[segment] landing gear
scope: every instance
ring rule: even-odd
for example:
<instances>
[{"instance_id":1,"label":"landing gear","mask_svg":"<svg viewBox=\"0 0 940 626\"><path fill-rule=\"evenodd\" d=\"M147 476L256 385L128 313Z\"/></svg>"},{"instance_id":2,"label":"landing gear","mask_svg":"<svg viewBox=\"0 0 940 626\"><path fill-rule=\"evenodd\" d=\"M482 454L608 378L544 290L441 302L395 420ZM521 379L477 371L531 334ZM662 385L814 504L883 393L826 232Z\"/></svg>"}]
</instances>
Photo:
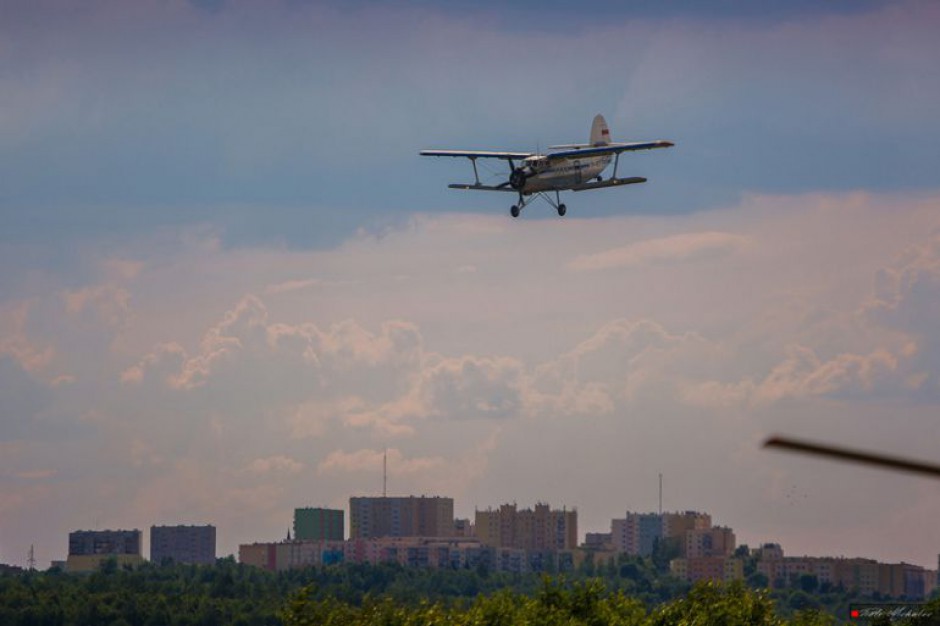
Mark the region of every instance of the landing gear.
<instances>
[{"instance_id":1,"label":"landing gear","mask_svg":"<svg viewBox=\"0 0 940 626\"><path fill-rule=\"evenodd\" d=\"M517 218L521 213L522 209L526 207L535 198L541 198L551 205L557 212L559 216L565 216L567 209L565 204L561 203L560 198L559 190L555 190L555 196L554 201L551 197L549 191L542 192L542 191L527 194L519 193L519 198L517 203L511 206L510 210L510 214L513 218ZM528 200L525 195L529 196Z\"/></svg>"},{"instance_id":2,"label":"landing gear","mask_svg":"<svg viewBox=\"0 0 940 626\"><path fill-rule=\"evenodd\" d=\"M527 201L524 195L520 193L518 203L511 206L510 211L511 216L515 218L519 216L523 208L532 201L535 197L540 197L551 205L557 212L559 216L565 216L567 209L566 205L560 202L560 196L558 190L555 190L555 199L553 200L547 192L535 192Z\"/></svg>"},{"instance_id":3,"label":"landing gear","mask_svg":"<svg viewBox=\"0 0 940 626\"><path fill-rule=\"evenodd\" d=\"M565 204L561 203L559 191L555 189L555 201L553 202L549 196L543 195L544 199L555 208L559 216L561 217L565 215L567 209Z\"/></svg>"}]
</instances>

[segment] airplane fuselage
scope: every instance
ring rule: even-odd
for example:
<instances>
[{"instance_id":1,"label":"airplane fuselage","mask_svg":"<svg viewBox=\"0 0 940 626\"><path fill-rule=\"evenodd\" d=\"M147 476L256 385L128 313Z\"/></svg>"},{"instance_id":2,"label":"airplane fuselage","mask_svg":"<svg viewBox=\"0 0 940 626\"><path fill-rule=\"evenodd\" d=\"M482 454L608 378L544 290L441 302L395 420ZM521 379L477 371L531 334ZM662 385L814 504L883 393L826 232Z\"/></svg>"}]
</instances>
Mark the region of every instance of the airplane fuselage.
<instances>
[{"instance_id":1,"label":"airplane fuselage","mask_svg":"<svg viewBox=\"0 0 940 626\"><path fill-rule=\"evenodd\" d=\"M612 160L608 154L603 156L560 159L550 160L537 156L531 157L525 160L523 167L532 173L527 176L524 185L520 191L526 195L545 191L566 190L594 179L606 169Z\"/></svg>"}]
</instances>

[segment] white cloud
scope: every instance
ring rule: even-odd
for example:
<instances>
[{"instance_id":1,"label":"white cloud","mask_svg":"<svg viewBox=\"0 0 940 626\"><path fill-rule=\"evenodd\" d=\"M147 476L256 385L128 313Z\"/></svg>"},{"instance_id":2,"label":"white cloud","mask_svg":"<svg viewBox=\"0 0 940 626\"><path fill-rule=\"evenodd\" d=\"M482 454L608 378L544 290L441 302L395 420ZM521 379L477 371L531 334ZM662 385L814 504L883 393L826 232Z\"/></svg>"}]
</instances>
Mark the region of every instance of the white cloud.
<instances>
[{"instance_id":1,"label":"white cloud","mask_svg":"<svg viewBox=\"0 0 940 626\"><path fill-rule=\"evenodd\" d=\"M689 233L635 242L621 247L577 257L568 264L569 268L578 271L592 271L619 268L633 268L647 265L689 262L701 262L719 258L736 252L750 244L747 238L736 234L719 232L703 232L699 233Z\"/></svg>"},{"instance_id":2,"label":"white cloud","mask_svg":"<svg viewBox=\"0 0 940 626\"><path fill-rule=\"evenodd\" d=\"M28 299L0 305L0 355L9 355L27 371L34 373L38 373L46 368L54 358L55 354L53 347L49 345L43 345L30 337L27 332L28 321L31 308L36 304Z\"/></svg>"},{"instance_id":3,"label":"white cloud","mask_svg":"<svg viewBox=\"0 0 940 626\"><path fill-rule=\"evenodd\" d=\"M257 475L278 474L285 474L290 475L297 474L304 470L304 464L299 462L292 458L281 455L255 459L246 466L244 471L248 473Z\"/></svg>"},{"instance_id":4,"label":"white cloud","mask_svg":"<svg viewBox=\"0 0 940 626\"><path fill-rule=\"evenodd\" d=\"M308 289L320 285L321 281L312 277L311 279L300 279L290 280L270 285L265 288L265 293L270 294L274 294L287 293L295 291Z\"/></svg>"},{"instance_id":5,"label":"white cloud","mask_svg":"<svg viewBox=\"0 0 940 626\"><path fill-rule=\"evenodd\" d=\"M68 313L77 315L92 307L100 319L109 325L116 326L123 323L130 311L130 293L125 289L113 284L104 284L75 290L71 290L63 292L63 299Z\"/></svg>"},{"instance_id":6,"label":"white cloud","mask_svg":"<svg viewBox=\"0 0 940 626\"><path fill-rule=\"evenodd\" d=\"M419 473L427 473L444 466L445 460L440 457L420 457L406 458L398 448L392 448L387 451L381 450L362 449L351 452L340 450L333 451L317 465L317 471L321 474L348 473L374 473L381 472L387 456L389 474L397 476Z\"/></svg>"},{"instance_id":7,"label":"white cloud","mask_svg":"<svg viewBox=\"0 0 940 626\"><path fill-rule=\"evenodd\" d=\"M472 506L538 498L579 507L582 530L601 530L626 507L643 508L646 484L660 470L669 476L671 505L709 509L745 537L750 527L778 533L769 485L788 480L823 501L852 486L853 475L819 471L759 452L758 441L771 430L825 437L851 435L870 448L888 444L927 457L936 393L938 343L930 319L937 203L855 194L845 197L752 198L723 212L670 218L632 217L523 223L490 216L417 216L411 226L376 238L356 237L333 250L228 249L196 237L163 253L152 241L143 262L130 262L133 280L118 283L135 305L118 330L99 323L93 294L122 272L103 267L84 284L59 285L43 297L10 297L1 305L7 364L23 377L35 375L21 364L47 352L54 357L34 371L62 377L62 363L81 364L69 384L41 385L43 400L17 428L17 444L30 445L30 465L5 447L0 483L15 536L27 537L30 521L59 497L83 516L104 516L106 523L211 522L226 530L225 551L238 542L280 537L293 507L307 502L312 487L325 505L341 506L351 494L375 490L386 445L396 492L453 494L460 515ZM570 259L594 258L631 240L668 242L689 233L735 233L749 243L703 262L648 262L618 271L564 271ZM821 505L808 510L845 526L865 524L864 503L852 501L836 514ZM84 342L90 322L62 307L64 292L86 294L75 300L106 333L102 341ZM87 430L44 444L43 427L71 421ZM879 496L881 505L908 505L909 490L902 486ZM316 288L267 290L312 274L323 278ZM882 401L906 414L903 428L877 414ZM47 469L57 474L28 480L15 474ZM733 495L714 486L736 480ZM827 545L795 532L808 547ZM99 480L106 459L109 479ZM475 272L453 272L470 263Z\"/></svg>"}]
</instances>

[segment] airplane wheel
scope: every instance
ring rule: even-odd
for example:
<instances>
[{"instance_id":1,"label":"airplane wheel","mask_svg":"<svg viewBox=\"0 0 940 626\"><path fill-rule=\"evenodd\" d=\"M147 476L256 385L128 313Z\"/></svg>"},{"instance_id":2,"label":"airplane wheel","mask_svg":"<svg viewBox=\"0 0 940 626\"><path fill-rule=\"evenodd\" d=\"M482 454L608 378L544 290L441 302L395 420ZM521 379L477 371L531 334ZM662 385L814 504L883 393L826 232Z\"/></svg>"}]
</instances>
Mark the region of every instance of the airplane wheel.
<instances>
[{"instance_id":1,"label":"airplane wheel","mask_svg":"<svg viewBox=\"0 0 940 626\"><path fill-rule=\"evenodd\" d=\"M566 213L566 205L564 204L560 204L557 208L558 215L563 217Z\"/></svg>"},{"instance_id":2,"label":"airplane wheel","mask_svg":"<svg viewBox=\"0 0 940 626\"><path fill-rule=\"evenodd\" d=\"M596 178L597 182L603 182L603 177L599 175Z\"/></svg>"},{"instance_id":3,"label":"airplane wheel","mask_svg":"<svg viewBox=\"0 0 940 626\"><path fill-rule=\"evenodd\" d=\"M518 206L514 205L510 208L510 213L512 217L516 218L520 215L520 210Z\"/></svg>"}]
</instances>

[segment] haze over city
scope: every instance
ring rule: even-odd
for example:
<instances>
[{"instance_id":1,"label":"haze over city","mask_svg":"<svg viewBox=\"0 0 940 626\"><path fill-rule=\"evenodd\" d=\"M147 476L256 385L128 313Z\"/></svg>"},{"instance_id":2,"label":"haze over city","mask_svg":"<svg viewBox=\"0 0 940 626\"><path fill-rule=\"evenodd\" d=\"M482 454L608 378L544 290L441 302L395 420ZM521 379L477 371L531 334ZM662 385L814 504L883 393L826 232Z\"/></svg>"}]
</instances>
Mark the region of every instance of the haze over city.
<instances>
[{"instance_id":1,"label":"haze over city","mask_svg":"<svg viewBox=\"0 0 940 626\"><path fill-rule=\"evenodd\" d=\"M935 116L940 94L940 5L926 1L642 3L452 2L60 1L13 0L0 9L0 561L23 565L31 543L40 567L65 555L69 530L214 523L220 555L235 553L239 543L283 538L296 506L346 507L350 496L380 494L386 449L389 494L452 496L458 518L506 502L577 507L580 533L609 531L611 518L658 507L658 474L664 474L664 510L702 510L735 529L738 543L780 542L790 554L860 556L936 567L940 545L938 485L931 480L761 450L767 435L781 433L936 462L940 400L940 129ZM512 195L448 191L447 183L473 181L468 162L419 158L422 148L529 150L585 141L595 113L606 116L613 141L668 139L674 149L622 156L619 174L648 177L646 184L566 196L566 218L536 202L516 221L507 214ZM504 164L488 165L480 178L505 180Z\"/></svg>"}]
</instances>

